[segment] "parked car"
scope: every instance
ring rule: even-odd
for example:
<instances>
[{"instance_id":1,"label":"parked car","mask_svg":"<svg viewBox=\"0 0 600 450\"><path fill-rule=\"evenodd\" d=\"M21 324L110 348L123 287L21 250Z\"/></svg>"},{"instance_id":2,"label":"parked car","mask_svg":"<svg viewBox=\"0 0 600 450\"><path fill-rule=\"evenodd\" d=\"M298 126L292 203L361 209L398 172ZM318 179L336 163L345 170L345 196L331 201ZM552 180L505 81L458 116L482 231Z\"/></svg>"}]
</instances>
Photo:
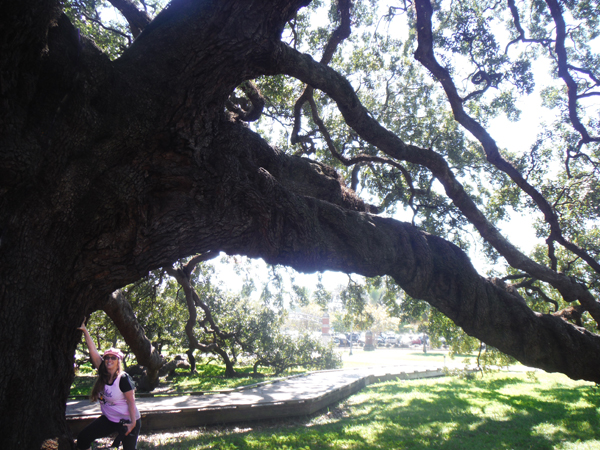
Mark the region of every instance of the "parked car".
<instances>
[{"instance_id":1,"label":"parked car","mask_svg":"<svg viewBox=\"0 0 600 450\"><path fill-rule=\"evenodd\" d=\"M421 336L414 336L411 341L411 345L422 345L422 340Z\"/></svg>"},{"instance_id":2,"label":"parked car","mask_svg":"<svg viewBox=\"0 0 600 450\"><path fill-rule=\"evenodd\" d=\"M396 344L396 339L395 335L387 335L385 339L385 345L389 347L391 346L395 346Z\"/></svg>"},{"instance_id":3,"label":"parked car","mask_svg":"<svg viewBox=\"0 0 600 450\"><path fill-rule=\"evenodd\" d=\"M353 342L354 343L358 342L359 337L359 333L355 332L353 333L347 333L346 336L348 340Z\"/></svg>"},{"instance_id":4,"label":"parked car","mask_svg":"<svg viewBox=\"0 0 600 450\"><path fill-rule=\"evenodd\" d=\"M348 346L349 344L348 338L343 334L342 333L338 333L333 336L333 340L335 344L341 347L344 346Z\"/></svg>"}]
</instances>

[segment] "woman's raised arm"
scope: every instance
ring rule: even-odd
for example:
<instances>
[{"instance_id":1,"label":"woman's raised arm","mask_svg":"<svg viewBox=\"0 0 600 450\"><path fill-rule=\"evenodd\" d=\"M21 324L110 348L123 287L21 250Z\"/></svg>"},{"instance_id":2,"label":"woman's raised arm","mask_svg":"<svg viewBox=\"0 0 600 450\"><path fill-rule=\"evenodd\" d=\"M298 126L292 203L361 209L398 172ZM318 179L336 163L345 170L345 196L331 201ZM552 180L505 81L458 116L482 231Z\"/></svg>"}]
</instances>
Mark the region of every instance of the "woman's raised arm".
<instances>
[{"instance_id":1,"label":"woman's raised arm","mask_svg":"<svg viewBox=\"0 0 600 450\"><path fill-rule=\"evenodd\" d=\"M99 368L102 361L102 359L85 325L85 318L81 325L78 329L83 331L90 355L92 363L95 368Z\"/></svg>"}]
</instances>

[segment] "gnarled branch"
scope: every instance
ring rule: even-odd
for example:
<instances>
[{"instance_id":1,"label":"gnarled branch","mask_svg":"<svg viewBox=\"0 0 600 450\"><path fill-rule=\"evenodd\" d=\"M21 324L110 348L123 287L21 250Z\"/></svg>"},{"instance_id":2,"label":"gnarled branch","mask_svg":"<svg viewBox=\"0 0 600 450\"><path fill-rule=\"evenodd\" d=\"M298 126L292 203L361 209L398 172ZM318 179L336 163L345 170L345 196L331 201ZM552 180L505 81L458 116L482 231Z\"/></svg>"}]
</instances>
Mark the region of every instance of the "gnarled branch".
<instances>
[{"instance_id":1,"label":"gnarled branch","mask_svg":"<svg viewBox=\"0 0 600 450\"><path fill-rule=\"evenodd\" d=\"M158 383L159 371L165 361L162 356L154 347L150 341L146 336L142 327L138 322L132 307L120 290L114 292L107 300L102 309L111 319L135 355L139 364L147 368L147 386L143 387L149 391L156 387Z\"/></svg>"},{"instance_id":2,"label":"gnarled branch","mask_svg":"<svg viewBox=\"0 0 600 450\"><path fill-rule=\"evenodd\" d=\"M377 147L386 154L398 160L404 160L427 167L445 188L446 193L486 240L492 244L507 260L512 266L528 272L533 276L549 283L559 291L565 300L570 302L578 300L588 309L596 321L600 324L600 305L585 287L565 276L537 263L524 255L504 238L501 234L484 216L456 178L444 158L433 151L406 144L395 135L381 126L368 112L361 103L349 82L333 70L316 62L310 56L301 54L284 45L281 49L281 56L278 61L283 72L296 77L309 84L324 91L335 100L346 122L350 126L366 141Z\"/></svg>"},{"instance_id":3,"label":"gnarled branch","mask_svg":"<svg viewBox=\"0 0 600 450\"><path fill-rule=\"evenodd\" d=\"M244 99L238 99L232 95L226 102L227 109L236 115L235 119L247 122L257 121L261 115L265 105L265 100L257 86L252 81L246 81L239 86L248 98Z\"/></svg>"},{"instance_id":4,"label":"gnarled branch","mask_svg":"<svg viewBox=\"0 0 600 450\"><path fill-rule=\"evenodd\" d=\"M145 11L139 10L131 0L109 0L110 3L121 12L129 24L133 37L136 38L151 21L150 17Z\"/></svg>"},{"instance_id":5,"label":"gnarled branch","mask_svg":"<svg viewBox=\"0 0 600 450\"><path fill-rule=\"evenodd\" d=\"M321 59L321 64L327 65L331 60L339 44L345 40L350 35L351 29L350 16L351 0L338 0L338 9L340 13L340 24L332 34L326 46ZM303 139L299 136L301 125L302 109L305 103L313 97L314 88L308 84L301 95L297 100L294 107L294 124L290 140L292 144L300 143Z\"/></svg>"},{"instance_id":6,"label":"gnarled branch","mask_svg":"<svg viewBox=\"0 0 600 450\"><path fill-rule=\"evenodd\" d=\"M600 275L600 264L583 249L570 242L563 236L557 216L542 194L529 183L516 168L502 157L495 141L481 125L467 114L463 107L461 99L448 71L437 62L433 49L432 17L433 11L429 0L416 0L418 39L419 44L414 57L423 64L442 85L446 93L456 120L476 137L482 145L488 161L508 175L522 190L530 196L544 215L546 221L550 226L552 234L556 241L586 261ZM502 250L491 243L500 253L506 257Z\"/></svg>"}]
</instances>

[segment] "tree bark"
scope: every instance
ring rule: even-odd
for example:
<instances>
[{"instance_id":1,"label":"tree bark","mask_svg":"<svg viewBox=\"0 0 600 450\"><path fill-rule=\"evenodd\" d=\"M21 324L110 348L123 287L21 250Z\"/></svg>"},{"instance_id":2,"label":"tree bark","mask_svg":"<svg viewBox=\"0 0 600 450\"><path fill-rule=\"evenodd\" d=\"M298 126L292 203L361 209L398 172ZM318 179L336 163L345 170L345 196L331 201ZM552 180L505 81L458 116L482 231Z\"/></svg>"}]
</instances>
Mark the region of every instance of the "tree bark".
<instances>
[{"instance_id":1,"label":"tree bark","mask_svg":"<svg viewBox=\"0 0 600 450\"><path fill-rule=\"evenodd\" d=\"M289 265L301 271L336 270L370 276L390 274L411 296L429 301L469 333L533 366L575 377L600 382L600 338L555 316L533 313L517 295L501 285L478 275L461 249L410 225L370 215L368 206L345 186L336 172L316 162L283 154L225 113L225 102L237 84L257 76L281 71L279 38L284 25L307 0L225 0L217 2L176 0L149 24L122 57L112 63L61 15L57 1L11 1L0 18L0 359L0 426L4 448L71 448L72 442L64 420L65 403L73 377L73 355L81 334L76 329L87 314L103 307L110 293L154 270L193 254L218 251L264 258L268 263Z\"/></svg>"}]
</instances>

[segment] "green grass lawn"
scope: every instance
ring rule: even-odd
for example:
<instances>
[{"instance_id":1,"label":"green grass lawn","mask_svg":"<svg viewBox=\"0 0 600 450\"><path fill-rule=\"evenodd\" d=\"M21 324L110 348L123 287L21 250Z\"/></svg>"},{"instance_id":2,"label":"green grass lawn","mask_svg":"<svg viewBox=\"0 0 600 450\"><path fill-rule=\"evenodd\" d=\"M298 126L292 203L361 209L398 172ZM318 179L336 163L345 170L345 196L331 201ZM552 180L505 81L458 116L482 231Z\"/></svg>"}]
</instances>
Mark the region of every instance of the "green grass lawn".
<instances>
[{"instance_id":1,"label":"green grass lawn","mask_svg":"<svg viewBox=\"0 0 600 450\"><path fill-rule=\"evenodd\" d=\"M141 436L138 449L223 449L435 449L448 450L535 449L584 450L600 449L600 393L592 383L573 381L561 375L539 373L535 374L497 373L471 379L449 378L414 381L399 381L374 384L340 404L316 416L278 422L247 423L229 427L208 427L200 429Z\"/></svg>"}]
</instances>

